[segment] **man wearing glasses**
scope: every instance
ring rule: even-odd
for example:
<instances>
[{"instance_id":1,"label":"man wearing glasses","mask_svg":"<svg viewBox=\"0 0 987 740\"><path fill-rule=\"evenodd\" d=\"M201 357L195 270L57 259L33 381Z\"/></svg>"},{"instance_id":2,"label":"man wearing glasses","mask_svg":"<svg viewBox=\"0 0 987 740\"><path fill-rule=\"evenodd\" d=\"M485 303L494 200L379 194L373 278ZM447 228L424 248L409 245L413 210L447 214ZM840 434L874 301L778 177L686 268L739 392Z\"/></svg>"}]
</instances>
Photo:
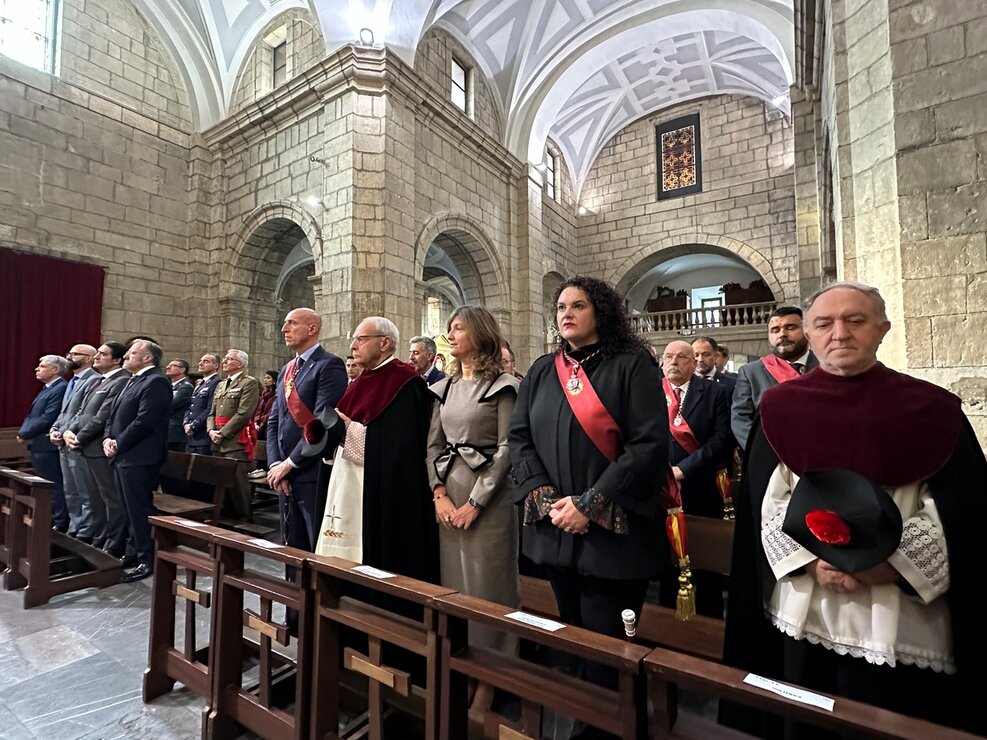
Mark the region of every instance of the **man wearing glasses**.
<instances>
[{"instance_id":1,"label":"man wearing glasses","mask_svg":"<svg viewBox=\"0 0 987 740\"><path fill-rule=\"evenodd\" d=\"M94 519L91 498L95 492L91 490L89 474L81 454L68 448L64 443L63 435L72 419L81 408L87 386L100 377L92 367L97 348L87 344L75 344L66 355L69 368L73 373L64 395L60 413L49 433L50 440L60 451L60 465L62 472L65 498L69 516L68 534L90 545L96 534L97 523Z\"/></svg>"},{"instance_id":2,"label":"man wearing glasses","mask_svg":"<svg viewBox=\"0 0 987 740\"><path fill-rule=\"evenodd\" d=\"M342 360L320 346L319 339L322 322L320 316L311 308L298 308L288 312L281 329L286 346L295 352L295 357L281 369L276 385L275 399L267 424L267 458L269 466L267 481L271 488L279 492L283 536L287 545L314 552L318 524L322 511L318 494L318 480L321 455L303 453L303 430L308 423L327 409L332 410L340 400L347 386L346 371Z\"/></svg>"}]
</instances>

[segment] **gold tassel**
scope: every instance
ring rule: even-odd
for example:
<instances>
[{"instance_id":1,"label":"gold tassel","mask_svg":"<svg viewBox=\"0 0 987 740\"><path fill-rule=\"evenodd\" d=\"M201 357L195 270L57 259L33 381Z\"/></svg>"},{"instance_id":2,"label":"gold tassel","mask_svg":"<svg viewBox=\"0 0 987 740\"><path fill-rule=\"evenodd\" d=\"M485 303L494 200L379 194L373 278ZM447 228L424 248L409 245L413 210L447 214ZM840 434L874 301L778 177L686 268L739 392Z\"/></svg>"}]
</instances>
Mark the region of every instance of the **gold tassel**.
<instances>
[{"instance_id":1,"label":"gold tassel","mask_svg":"<svg viewBox=\"0 0 987 740\"><path fill-rule=\"evenodd\" d=\"M732 497L728 496L723 499L723 506L724 510L723 519L726 520L734 520L735 516L733 502Z\"/></svg>"},{"instance_id":2,"label":"gold tassel","mask_svg":"<svg viewBox=\"0 0 987 740\"><path fill-rule=\"evenodd\" d=\"M691 571L689 558L687 556L679 560L679 573L678 580L679 586L676 603L676 618L682 621L687 621L696 614L695 596L694 587L691 581Z\"/></svg>"}]
</instances>

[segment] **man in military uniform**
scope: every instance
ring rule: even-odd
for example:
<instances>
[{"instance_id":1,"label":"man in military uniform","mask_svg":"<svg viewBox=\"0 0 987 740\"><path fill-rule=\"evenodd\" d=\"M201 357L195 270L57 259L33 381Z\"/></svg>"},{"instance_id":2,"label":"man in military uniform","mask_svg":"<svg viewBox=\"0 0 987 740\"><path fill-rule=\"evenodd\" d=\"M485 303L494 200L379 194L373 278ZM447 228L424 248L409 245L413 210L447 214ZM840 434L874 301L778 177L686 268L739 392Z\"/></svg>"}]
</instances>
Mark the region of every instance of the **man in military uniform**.
<instances>
[{"instance_id":1,"label":"man in military uniform","mask_svg":"<svg viewBox=\"0 0 987 740\"><path fill-rule=\"evenodd\" d=\"M206 426L215 454L238 461L229 509L236 519L251 521L251 495L247 475L248 462L252 457L257 438L252 419L258 403L260 388L260 381L244 372L248 362L248 354L238 349L229 349L222 361L222 369L228 376L216 386L212 407Z\"/></svg>"}]
</instances>

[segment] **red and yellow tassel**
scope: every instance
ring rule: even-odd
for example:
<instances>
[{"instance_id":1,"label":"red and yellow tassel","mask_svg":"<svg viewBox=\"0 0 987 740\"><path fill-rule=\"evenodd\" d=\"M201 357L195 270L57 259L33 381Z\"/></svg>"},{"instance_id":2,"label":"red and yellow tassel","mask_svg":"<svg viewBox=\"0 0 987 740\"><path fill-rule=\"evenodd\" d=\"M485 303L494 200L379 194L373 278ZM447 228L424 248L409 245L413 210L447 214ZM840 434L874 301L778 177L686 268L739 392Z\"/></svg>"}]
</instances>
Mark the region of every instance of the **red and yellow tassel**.
<instances>
[{"instance_id":1,"label":"red and yellow tassel","mask_svg":"<svg viewBox=\"0 0 987 740\"><path fill-rule=\"evenodd\" d=\"M696 614L694 588L691 582L691 570L688 552L688 542L684 512L681 506L667 509L666 528L666 533L679 567L678 588L676 603L676 617L684 621L688 620Z\"/></svg>"}]
</instances>

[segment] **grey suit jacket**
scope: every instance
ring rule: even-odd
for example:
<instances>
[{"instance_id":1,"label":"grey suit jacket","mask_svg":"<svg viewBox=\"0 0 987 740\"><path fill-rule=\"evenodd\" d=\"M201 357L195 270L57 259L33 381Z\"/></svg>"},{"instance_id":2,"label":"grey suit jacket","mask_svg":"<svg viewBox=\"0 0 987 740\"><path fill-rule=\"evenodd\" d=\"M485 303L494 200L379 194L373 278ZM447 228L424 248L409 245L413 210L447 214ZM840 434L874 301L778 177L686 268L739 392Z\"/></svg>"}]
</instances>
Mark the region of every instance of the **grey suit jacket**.
<instances>
[{"instance_id":1,"label":"grey suit jacket","mask_svg":"<svg viewBox=\"0 0 987 740\"><path fill-rule=\"evenodd\" d=\"M82 454L87 457L103 457L102 445L104 429L114 400L131 377L129 372L121 369L112 376L88 387L80 409L71 419L67 428L77 435Z\"/></svg>"},{"instance_id":2,"label":"grey suit jacket","mask_svg":"<svg viewBox=\"0 0 987 740\"><path fill-rule=\"evenodd\" d=\"M753 423L757 415L761 396L768 389L778 384L758 358L745 364L740 368L733 393L731 409L731 428L738 444L745 450ZM818 362L811 350L807 358L805 372L808 372L817 366Z\"/></svg>"},{"instance_id":3,"label":"grey suit jacket","mask_svg":"<svg viewBox=\"0 0 987 740\"><path fill-rule=\"evenodd\" d=\"M84 372L79 375L73 390L73 395L67 402L63 402L61 411L51 429L63 433L67 429L70 421L82 405L87 388L102 376L91 368L87 368Z\"/></svg>"}]
</instances>

